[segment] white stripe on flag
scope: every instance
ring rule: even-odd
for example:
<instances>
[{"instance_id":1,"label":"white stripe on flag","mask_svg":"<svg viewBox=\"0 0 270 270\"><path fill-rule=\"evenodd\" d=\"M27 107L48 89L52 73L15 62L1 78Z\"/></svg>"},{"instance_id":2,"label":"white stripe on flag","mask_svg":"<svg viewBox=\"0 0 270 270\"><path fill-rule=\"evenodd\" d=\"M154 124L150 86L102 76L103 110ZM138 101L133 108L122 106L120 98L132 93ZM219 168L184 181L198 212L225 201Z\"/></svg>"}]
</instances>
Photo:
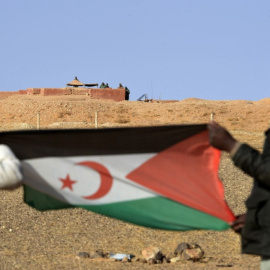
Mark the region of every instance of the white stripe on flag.
<instances>
[{"instance_id":1,"label":"white stripe on flag","mask_svg":"<svg viewBox=\"0 0 270 270\"><path fill-rule=\"evenodd\" d=\"M24 160L22 163L23 167L24 183L25 184L37 190L63 201L63 199L73 205L92 205L113 203L153 197L158 194L148 189L125 178L126 175L151 158L156 154L146 154L109 155L103 156L88 156L57 158L58 157L32 159ZM94 169L84 166L78 164L78 163L89 161L96 162L106 167L113 179L112 187L106 195L98 199L86 199L82 197L93 195L99 188L101 184L101 177ZM70 179L77 182L72 186L73 190L67 188L61 189L63 184L60 179L65 179L69 175Z\"/></svg>"}]
</instances>

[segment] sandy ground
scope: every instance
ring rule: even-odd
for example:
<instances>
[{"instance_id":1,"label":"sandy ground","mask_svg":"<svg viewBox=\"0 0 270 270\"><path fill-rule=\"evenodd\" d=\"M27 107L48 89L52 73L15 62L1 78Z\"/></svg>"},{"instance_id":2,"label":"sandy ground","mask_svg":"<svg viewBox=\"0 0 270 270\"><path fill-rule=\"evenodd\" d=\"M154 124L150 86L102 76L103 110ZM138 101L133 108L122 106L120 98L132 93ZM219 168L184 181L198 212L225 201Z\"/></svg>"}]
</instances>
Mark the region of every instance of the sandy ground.
<instances>
[{"instance_id":1,"label":"sandy ground","mask_svg":"<svg viewBox=\"0 0 270 270\"><path fill-rule=\"evenodd\" d=\"M25 205L22 199L23 193L21 188L11 192L0 191L0 269L125 269L198 269L259 269L259 257L241 254L239 237L230 230L221 232L205 231L174 232L149 229L122 222L80 209L74 209L44 212L39 212ZM263 132L268 128L270 115L270 98L258 101L211 101L195 99L190 99L179 101L155 101L151 103L134 101L117 102L92 100L85 96L42 97L38 96L0 96L0 130L31 129L42 128L92 128L96 125L100 128L116 126L141 126L192 123L207 123L214 112L214 119L228 128L239 140L247 142L261 150L264 136ZM80 251L90 252L99 248L106 252L133 254L140 258L142 249L150 245L159 246L165 254L171 254L180 242L197 243L205 250L205 258L200 262L183 261L173 264L166 264L150 265L139 262L124 263L105 260L79 259L75 256ZM245 212L244 202L248 195L252 186L252 180L234 167L227 154L223 154L220 166L220 177L224 184L227 201L234 213L237 214Z\"/></svg>"}]
</instances>

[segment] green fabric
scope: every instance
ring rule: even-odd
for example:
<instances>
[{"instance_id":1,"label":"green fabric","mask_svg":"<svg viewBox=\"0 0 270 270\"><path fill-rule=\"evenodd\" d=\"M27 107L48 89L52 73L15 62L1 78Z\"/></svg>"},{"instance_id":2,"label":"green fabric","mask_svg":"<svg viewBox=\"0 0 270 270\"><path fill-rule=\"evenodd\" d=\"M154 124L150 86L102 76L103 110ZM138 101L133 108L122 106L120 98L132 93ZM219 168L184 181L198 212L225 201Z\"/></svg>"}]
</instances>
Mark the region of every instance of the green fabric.
<instances>
[{"instance_id":1,"label":"green fabric","mask_svg":"<svg viewBox=\"0 0 270 270\"><path fill-rule=\"evenodd\" d=\"M59 201L30 187L25 185L24 188L24 199L26 203L40 211L76 207L80 207L101 214L139 225L157 229L174 230L182 231L198 229L215 230L225 230L230 226L225 222L217 218L165 198L157 196L157 197L116 203L99 205L80 205L74 206L64 202Z\"/></svg>"}]
</instances>

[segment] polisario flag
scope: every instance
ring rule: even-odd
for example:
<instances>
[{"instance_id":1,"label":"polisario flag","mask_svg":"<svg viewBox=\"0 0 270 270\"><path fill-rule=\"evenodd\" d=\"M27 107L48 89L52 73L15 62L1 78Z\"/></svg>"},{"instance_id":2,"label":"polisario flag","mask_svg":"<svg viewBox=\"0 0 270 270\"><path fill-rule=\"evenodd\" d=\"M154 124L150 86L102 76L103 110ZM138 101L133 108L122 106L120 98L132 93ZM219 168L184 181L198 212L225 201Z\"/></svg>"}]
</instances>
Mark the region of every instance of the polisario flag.
<instances>
[{"instance_id":1,"label":"polisario flag","mask_svg":"<svg viewBox=\"0 0 270 270\"><path fill-rule=\"evenodd\" d=\"M209 145L206 124L200 125L190 125L94 129L42 130L1 132L0 137L1 143L8 145L22 162L24 179L24 199L27 204L39 210L48 210L75 207L81 207L102 214L136 224L153 228L172 230L185 230L200 229L223 230L228 228L230 223L235 219L224 198L224 188L218 176L220 152Z\"/></svg>"}]
</instances>

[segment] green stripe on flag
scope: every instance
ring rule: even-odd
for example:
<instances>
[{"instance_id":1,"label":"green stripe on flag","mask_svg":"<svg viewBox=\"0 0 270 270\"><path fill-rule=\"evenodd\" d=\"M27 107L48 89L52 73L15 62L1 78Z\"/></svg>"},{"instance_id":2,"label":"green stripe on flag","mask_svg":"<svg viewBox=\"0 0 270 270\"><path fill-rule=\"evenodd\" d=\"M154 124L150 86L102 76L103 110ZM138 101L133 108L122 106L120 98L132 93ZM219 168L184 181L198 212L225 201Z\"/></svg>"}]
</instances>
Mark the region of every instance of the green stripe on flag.
<instances>
[{"instance_id":1,"label":"green stripe on flag","mask_svg":"<svg viewBox=\"0 0 270 270\"><path fill-rule=\"evenodd\" d=\"M94 206L93 205L81 206L86 209L112 217L113 217L136 224L152 228L171 230L179 230L179 231L200 229L215 230L225 230L230 226L225 222L217 218L194 209L162 197L155 197L153 198L129 201L118 203Z\"/></svg>"},{"instance_id":2,"label":"green stripe on flag","mask_svg":"<svg viewBox=\"0 0 270 270\"><path fill-rule=\"evenodd\" d=\"M152 198L121 202L108 204L96 205L76 205L76 206L57 200L30 187L25 185L24 188L24 201L31 206L40 211L66 208L79 207L101 214L139 225L157 229L175 230L180 231L201 229L212 230L224 230L229 228L228 223L215 217L178 203L166 198L157 196Z\"/></svg>"},{"instance_id":3,"label":"green stripe on flag","mask_svg":"<svg viewBox=\"0 0 270 270\"><path fill-rule=\"evenodd\" d=\"M72 208L76 207L69 204L65 202L60 201L46 194L36 190L29 186L25 185L23 185L24 191L24 202L28 204L30 206L40 211L50 210L54 210L68 208Z\"/></svg>"}]
</instances>

